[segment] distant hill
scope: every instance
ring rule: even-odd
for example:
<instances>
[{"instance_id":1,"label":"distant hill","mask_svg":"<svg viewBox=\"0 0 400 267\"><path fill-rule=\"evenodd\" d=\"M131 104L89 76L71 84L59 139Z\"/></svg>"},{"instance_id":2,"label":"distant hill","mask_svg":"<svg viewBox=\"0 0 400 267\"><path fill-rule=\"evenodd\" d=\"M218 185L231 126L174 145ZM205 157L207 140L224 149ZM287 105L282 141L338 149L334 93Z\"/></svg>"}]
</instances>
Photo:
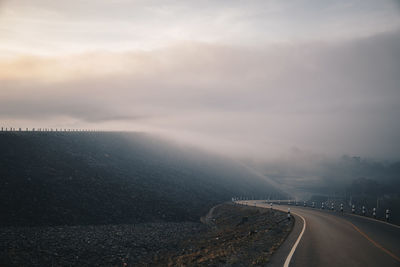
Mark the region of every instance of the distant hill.
<instances>
[{"instance_id":1,"label":"distant hill","mask_svg":"<svg viewBox=\"0 0 400 267\"><path fill-rule=\"evenodd\" d=\"M233 195L253 195L264 196L270 194L280 195L267 181L250 174L247 169L232 161L194 149L180 146L142 133L101 133L67 132L0 132L0 202L1 226L64 225L132 223L162 221L198 221L199 217L205 214L211 206L230 199Z\"/></svg>"},{"instance_id":2,"label":"distant hill","mask_svg":"<svg viewBox=\"0 0 400 267\"><path fill-rule=\"evenodd\" d=\"M358 157L344 156L336 158L311 153L299 150L295 150L290 156L273 161L261 163L248 164L255 169L258 169L264 176L269 177L278 183L281 183L292 196L302 199L307 199L313 195L321 195L330 196L342 194L346 194L345 192L355 179L364 177L375 181L382 185L382 194L391 194L400 195L400 161L384 161Z\"/></svg>"}]
</instances>

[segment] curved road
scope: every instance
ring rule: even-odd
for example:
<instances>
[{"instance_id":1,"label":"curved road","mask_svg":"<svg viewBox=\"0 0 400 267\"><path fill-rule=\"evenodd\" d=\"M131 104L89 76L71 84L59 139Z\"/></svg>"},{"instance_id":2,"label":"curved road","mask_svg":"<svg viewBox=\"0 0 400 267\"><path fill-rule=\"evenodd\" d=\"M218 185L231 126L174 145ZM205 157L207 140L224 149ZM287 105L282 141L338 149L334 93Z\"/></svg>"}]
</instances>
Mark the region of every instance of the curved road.
<instances>
[{"instance_id":1,"label":"curved road","mask_svg":"<svg viewBox=\"0 0 400 267\"><path fill-rule=\"evenodd\" d=\"M322 266L326 267L335 266L373 266L386 267L395 266L400 267L400 227L374 220L348 214L342 214L339 212L300 207L298 206L274 205L273 209L279 209L286 212L290 206L292 214L296 215L296 223L300 222L302 225L302 219L297 216L303 217L306 222L305 230L291 259L290 266ZM264 201L251 201L252 204L256 202L258 207L264 206L269 208L269 204L261 203ZM286 254L290 254L288 250Z\"/></svg>"}]
</instances>

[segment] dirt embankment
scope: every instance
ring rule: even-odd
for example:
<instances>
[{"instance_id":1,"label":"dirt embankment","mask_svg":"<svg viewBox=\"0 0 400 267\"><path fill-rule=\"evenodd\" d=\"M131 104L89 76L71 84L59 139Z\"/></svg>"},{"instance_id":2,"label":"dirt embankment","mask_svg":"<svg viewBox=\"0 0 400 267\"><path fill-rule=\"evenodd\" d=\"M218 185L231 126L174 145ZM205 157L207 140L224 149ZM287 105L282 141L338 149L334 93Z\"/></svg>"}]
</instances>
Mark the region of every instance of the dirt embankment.
<instances>
[{"instance_id":1,"label":"dirt embankment","mask_svg":"<svg viewBox=\"0 0 400 267\"><path fill-rule=\"evenodd\" d=\"M202 220L209 225L209 230L197 236L187 239L180 243L178 250L171 252L165 257L154 263L159 266L263 266L269 262L271 256L284 240L291 230L293 226L293 221L287 221L285 213L278 211L267 209L229 204L222 204L213 208Z\"/></svg>"},{"instance_id":2,"label":"dirt embankment","mask_svg":"<svg viewBox=\"0 0 400 267\"><path fill-rule=\"evenodd\" d=\"M173 223L153 223L128 225L81 226L45 227L10 227L0 228L0 266L253 266L263 266L268 262L272 254L280 245L292 228L293 221L287 222L285 213L266 209L228 204L223 204L215 207L202 219L202 223L185 222Z\"/></svg>"}]
</instances>

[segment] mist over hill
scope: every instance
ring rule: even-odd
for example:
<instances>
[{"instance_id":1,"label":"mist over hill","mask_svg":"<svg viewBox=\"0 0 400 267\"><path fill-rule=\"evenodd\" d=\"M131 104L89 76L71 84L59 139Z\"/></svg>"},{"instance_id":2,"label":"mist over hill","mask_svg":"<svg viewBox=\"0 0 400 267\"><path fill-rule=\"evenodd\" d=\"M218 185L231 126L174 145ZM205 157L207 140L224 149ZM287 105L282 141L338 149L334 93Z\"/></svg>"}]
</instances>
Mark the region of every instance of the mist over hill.
<instances>
[{"instance_id":1,"label":"mist over hill","mask_svg":"<svg viewBox=\"0 0 400 267\"><path fill-rule=\"evenodd\" d=\"M244 167L230 160L191 148L185 147L141 133L30 132L1 132L0 138L0 211L2 215L1 226L108 224L168 221L198 221L214 204L229 200L232 196L245 195L265 196L270 195L279 196L280 191L274 188L268 181L252 174Z\"/></svg>"},{"instance_id":2,"label":"mist over hill","mask_svg":"<svg viewBox=\"0 0 400 267\"><path fill-rule=\"evenodd\" d=\"M273 161L267 161L260 163L247 163L252 167L259 170L264 176L269 177L276 182L282 185L292 196L305 199L313 194L319 194L333 196L339 194L344 194L348 187L361 178L372 180L382 185L380 192L381 195L388 194L397 194L400 196L400 161L388 161L364 158L357 156L352 156L344 155L340 157L329 157L310 153L299 150L295 150L292 155L286 158Z\"/></svg>"},{"instance_id":3,"label":"mist over hill","mask_svg":"<svg viewBox=\"0 0 400 267\"><path fill-rule=\"evenodd\" d=\"M356 180L360 178L367 178L378 182L386 186L388 193L400 193L400 162L396 161L388 161L376 160L347 155L337 158L302 153L293 157L283 160L252 165L255 168L261 169L263 174L280 183L284 184L286 188L293 196L303 197L312 194L317 194L334 195L335 193L342 192Z\"/></svg>"},{"instance_id":4,"label":"mist over hill","mask_svg":"<svg viewBox=\"0 0 400 267\"><path fill-rule=\"evenodd\" d=\"M278 160L266 162L247 162L252 168L256 169L265 176L273 180L277 183L294 198L298 200L304 200L315 201L320 204L323 201L332 200L350 205L354 204L358 207L364 206L371 211L373 208L377 208L377 214L382 217L385 210L388 209L392 212L392 220L397 223L400 223L400 161L395 161L381 160L345 155L337 158L314 154L297 149L294 149L291 155L286 158L282 158Z\"/></svg>"}]
</instances>

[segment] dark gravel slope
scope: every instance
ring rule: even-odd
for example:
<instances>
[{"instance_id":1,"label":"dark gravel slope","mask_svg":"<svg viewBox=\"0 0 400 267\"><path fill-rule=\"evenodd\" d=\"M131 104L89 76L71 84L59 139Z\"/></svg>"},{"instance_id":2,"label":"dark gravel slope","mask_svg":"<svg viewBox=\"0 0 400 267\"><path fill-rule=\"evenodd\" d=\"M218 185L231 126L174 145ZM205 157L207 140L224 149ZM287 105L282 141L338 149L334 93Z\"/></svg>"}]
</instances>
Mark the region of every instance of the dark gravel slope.
<instances>
[{"instance_id":1,"label":"dark gravel slope","mask_svg":"<svg viewBox=\"0 0 400 267\"><path fill-rule=\"evenodd\" d=\"M263 266L269 262L271 256L283 241L293 226L293 221L287 222L286 213L265 209L224 204L216 207L208 217L210 223L206 225L199 222L161 223L148 223L132 225L63 226L53 227L10 227L0 228L0 266L7 266L177 266Z\"/></svg>"},{"instance_id":2,"label":"dark gravel slope","mask_svg":"<svg viewBox=\"0 0 400 267\"><path fill-rule=\"evenodd\" d=\"M256 195L279 194L268 182L252 175L244 168L232 161L193 149L180 146L140 133L23 132L22 132L0 132L0 226L98 225L107 224L126 224L150 222L165 222L196 221L213 206L229 199L235 195Z\"/></svg>"}]
</instances>

